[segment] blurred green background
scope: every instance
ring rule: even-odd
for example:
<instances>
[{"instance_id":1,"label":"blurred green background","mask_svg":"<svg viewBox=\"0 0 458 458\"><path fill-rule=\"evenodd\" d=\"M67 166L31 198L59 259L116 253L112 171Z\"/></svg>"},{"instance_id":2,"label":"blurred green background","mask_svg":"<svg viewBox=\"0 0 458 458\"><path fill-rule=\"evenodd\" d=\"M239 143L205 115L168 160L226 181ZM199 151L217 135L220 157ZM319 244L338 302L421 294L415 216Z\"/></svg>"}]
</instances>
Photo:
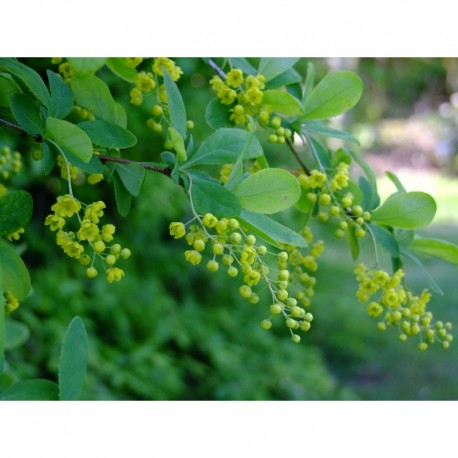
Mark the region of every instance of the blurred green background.
<instances>
[{"instance_id":1,"label":"blurred green background","mask_svg":"<svg viewBox=\"0 0 458 458\"><path fill-rule=\"evenodd\" d=\"M12 317L28 325L32 333L26 344L7 353L8 362L17 379L56 378L60 345L67 325L75 315L81 316L89 332L90 355L84 400L223 400L458 399L458 348L454 342L448 351L434 345L424 353L417 351L416 342L399 342L396 331L377 332L374 321L355 297L356 285L348 245L333 238L326 226L315 226L316 233L327 242L318 273L317 292L313 302L314 324L298 346L291 343L287 330L279 322L267 333L258 324L265 316L266 304L250 305L239 296L236 282L222 272L212 274L203 267L195 268L184 262L185 243L167 235L170 221L188 219L189 210L184 193L162 175L149 173L128 218L118 216L110 185L74 187L80 201L106 200L105 221L116 224L119 243L131 249L133 255L124 265L126 276L120 283L108 284L104 279L86 280L83 268L63 254L55 244L54 236L42 223L58 193L66 193L66 183L60 180L57 169L52 176L43 176L40 163L32 160L29 153L34 143L1 128L0 146L8 145L24 153L24 171L13 183L33 193L35 205L32 223L23 238L24 259L31 271L33 291ZM366 88L360 103L347 115L333 120L333 125L351 130L361 140L361 150L380 176L380 192L382 197L395 190L383 174L387 169L396 172L408 190L421 190L431 193L439 203L436 222L423 233L458 243L458 60L450 59L313 59L319 78L329 70L348 69L360 74ZM184 72L180 85L189 117L195 124L194 137L197 144L210 132L205 122L205 106L213 98L207 82L214 72L199 59L177 59ZM115 79L107 69L98 74L108 82L114 95L128 111L129 127L139 139L137 146L126 152L126 157L159 162L163 139L145 126L150 106L134 107L129 104L130 85ZM458 267L431 259L425 263L445 294L432 296L431 309L436 318L458 325ZM295 167L285 146L264 144L270 162ZM415 266L407 265L409 287L418 292L426 286L427 279ZM50 60L21 60L45 72ZM302 59L295 68L304 75L309 59ZM291 213L286 216L297 227L297 217Z\"/></svg>"}]
</instances>

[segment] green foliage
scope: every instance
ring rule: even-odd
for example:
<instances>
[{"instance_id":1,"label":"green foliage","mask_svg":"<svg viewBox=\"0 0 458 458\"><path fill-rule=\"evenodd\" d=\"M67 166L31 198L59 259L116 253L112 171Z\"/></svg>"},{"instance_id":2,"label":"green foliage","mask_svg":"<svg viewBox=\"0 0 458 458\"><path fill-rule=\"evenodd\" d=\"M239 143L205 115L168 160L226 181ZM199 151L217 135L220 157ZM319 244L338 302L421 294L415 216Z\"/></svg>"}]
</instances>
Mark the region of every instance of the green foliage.
<instances>
[{"instance_id":1,"label":"green foliage","mask_svg":"<svg viewBox=\"0 0 458 458\"><path fill-rule=\"evenodd\" d=\"M28 192L20 190L13 191L0 198L0 235L7 235L16 231L27 224L32 215L33 203L32 197Z\"/></svg>"},{"instance_id":2,"label":"green foliage","mask_svg":"<svg viewBox=\"0 0 458 458\"><path fill-rule=\"evenodd\" d=\"M270 168L256 172L248 177L233 189L234 194L239 197L240 202L243 208L252 212L268 214L276 213L285 210L295 204L300 196L300 188L296 178L286 170Z\"/></svg>"},{"instance_id":3,"label":"green foliage","mask_svg":"<svg viewBox=\"0 0 458 458\"><path fill-rule=\"evenodd\" d=\"M352 108L358 101L363 91L363 85L361 80L358 76L351 72L345 71L341 71L327 74L313 90L305 102L304 109L305 114L302 116L302 120L323 119L334 117Z\"/></svg>"},{"instance_id":4,"label":"green foliage","mask_svg":"<svg viewBox=\"0 0 458 458\"><path fill-rule=\"evenodd\" d=\"M360 153L345 148L346 142L359 145L355 135L329 126L327 120L351 109L362 96L362 81L354 72L340 71L324 75L315 87L316 68L309 62L304 82L301 73L305 62L295 58L172 60L163 57L143 62L141 58L68 58L55 74L44 61L31 60L28 66L14 59L0 59L0 106L5 107L1 129L13 128L31 137L10 140L10 144L39 145L21 176L0 188L0 236L17 241L21 227L32 230L17 250L0 237L0 353L8 352L0 370L0 398L80 400L83 394L90 398L179 399L211 397L215 399L260 398L303 399L346 397L332 378L310 332L294 350L277 335L275 320L284 321L294 343L301 341L295 330L310 331L315 291L330 284L316 273L323 246L322 236L329 227L337 239L347 240L353 260L370 256L379 277L394 281L404 276L404 261L413 262L423 273L432 292L443 292L419 256L433 256L457 265L457 245L439 239L418 237L414 231L430 225L436 213L436 201L426 192L406 192L399 178L388 172L398 191L380 203L375 173ZM425 309L430 293L417 296L405 286L382 287L367 309L370 315L378 313L373 301L384 311L378 326L398 328L401 340L418 334L422 350L435 341L447 349L452 339L449 323L441 327ZM131 253L112 242L115 224L97 225L104 214L119 225L116 231L132 238L137 258L125 271L113 265ZM21 157L2 150L0 178L7 180L22 168ZM190 72L206 77L216 95L198 96ZM400 309L418 316L418 330L406 331L396 319ZM211 282L205 272L192 273L184 261L199 264L203 259L215 277ZM60 357L48 353L62 337L64 324L76 315L65 334ZM45 223L51 230L42 238L43 217L52 204L48 192L60 195ZM363 303L367 291L374 293L357 272L358 298ZM18 253L34 268L34 289L30 295L30 274ZM177 239L184 237L185 254L167 237L167 231ZM88 338L82 316L94 338L93 353L88 353ZM62 252L78 261L69 269L60 259ZM349 171L354 162L360 166L364 175L355 178ZM403 292L408 300L387 297L387 291ZM240 289L231 286L227 277L235 277L243 283ZM24 301L15 320L9 318L19 301ZM394 274L388 275L382 264L391 260ZM109 286L94 278L105 270ZM328 138L340 139L342 147L332 148ZM32 199L37 203L37 214L31 221ZM253 304L239 304L239 294ZM39 350L30 355L26 349L36 345ZM58 373L59 385L48 380ZM31 188L32 194L14 187ZM49 88L40 75L47 75ZM59 251L53 252L53 237ZM215 378L205 376L215 370Z\"/></svg>"},{"instance_id":5,"label":"green foliage","mask_svg":"<svg viewBox=\"0 0 458 458\"><path fill-rule=\"evenodd\" d=\"M64 337L62 345L59 366L59 400L77 400L81 397L88 358L88 340L87 333L81 318L75 317L70 324Z\"/></svg>"},{"instance_id":6,"label":"green foliage","mask_svg":"<svg viewBox=\"0 0 458 458\"><path fill-rule=\"evenodd\" d=\"M431 223L436 212L436 204L433 198L429 194L422 192L395 193L387 199L381 206L374 211L372 220L377 223L405 229L414 229L424 227Z\"/></svg>"},{"instance_id":7,"label":"green foliage","mask_svg":"<svg viewBox=\"0 0 458 458\"><path fill-rule=\"evenodd\" d=\"M55 118L48 117L46 123L46 134L47 138L55 142L59 146L61 146L86 163L90 161L93 153L93 148L91 140L87 134L79 127L69 122Z\"/></svg>"}]
</instances>

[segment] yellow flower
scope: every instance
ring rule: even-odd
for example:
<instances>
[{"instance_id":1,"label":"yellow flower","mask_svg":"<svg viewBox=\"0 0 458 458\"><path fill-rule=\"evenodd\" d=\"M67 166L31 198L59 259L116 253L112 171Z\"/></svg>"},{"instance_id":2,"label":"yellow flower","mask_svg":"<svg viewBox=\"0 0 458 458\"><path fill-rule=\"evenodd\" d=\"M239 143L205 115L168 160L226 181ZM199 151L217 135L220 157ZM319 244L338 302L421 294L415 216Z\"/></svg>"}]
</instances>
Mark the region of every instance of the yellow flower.
<instances>
[{"instance_id":1,"label":"yellow flower","mask_svg":"<svg viewBox=\"0 0 458 458\"><path fill-rule=\"evenodd\" d=\"M244 80L243 75L243 71L240 69L232 69L231 71L227 73L226 78L226 83L230 86L234 88L238 88L243 82Z\"/></svg>"},{"instance_id":2,"label":"yellow flower","mask_svg":"<svg viewBox=\"0 0 458 458\"><path fill-rule=\"evenodd\" d=\"M178 239L185 236L186 234L186 230L184 224L180 222L171 222L169 226L170 235L175 237L173 238Z\"/></svg>"},{"instance_id":3,"label":"yellow flower","mask_svg":"<svg viewBox=\"0 0 458 458\"><path fill-rule=\"evenodd\" d=\"M122 269L115 267L108 269L106 273L108 282L111 283L115 281L120 281L124 276L124 272Z\"/></svg>"}]
</instances>

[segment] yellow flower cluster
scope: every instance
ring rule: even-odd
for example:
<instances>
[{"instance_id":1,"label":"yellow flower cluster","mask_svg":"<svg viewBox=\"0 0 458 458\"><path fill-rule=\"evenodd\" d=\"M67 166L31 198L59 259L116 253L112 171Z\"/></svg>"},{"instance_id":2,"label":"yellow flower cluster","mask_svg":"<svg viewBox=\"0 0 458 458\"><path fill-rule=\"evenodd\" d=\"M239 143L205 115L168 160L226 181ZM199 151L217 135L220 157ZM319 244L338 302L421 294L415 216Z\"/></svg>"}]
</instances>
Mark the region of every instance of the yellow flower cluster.
<instances>
[{"instance_id":1,"label":"yellow flower cluster","mask_svg":"<svg viewBox=\"0 0 458 458\"><path fill-rule=\"evenodd\" d=\"M328 176L321 171L313 169L308 176L303 173L298 176L299 182L304 191L305 197L310 206L318 205L318 209L317 216L320 221L324 222L328 221L331 216L338 220L338 226L334 233L337 238L343 238L347 230L351 229L356 237L363 238L366 234L365 226L371 219L371 213L365 210L359 205L354 205L354 195L347 191L350 182L349 171L349 165L344 162L340 162L337 166Z\"/></svg>"},{"instance_id":2,"label":"yellow flower cluster","mask_svg":"<svg viewBox=\"0 0 458 458\"><path fill-rule=\"evenodd\" d=\"M8 146L3 146L0 151L0 176L3 180L7 180L20 171L22 167L21 155L18 151L12 152Z\"/></svg>"},{"instance_id":3,"label":"yellow flower cluster","mask_svg":"<svg viewBox=\"0 0 458 458\"><path fill-rule=\"evenodd\" d=\"M116 229L114 225L110 224L99 226L100 220L104 213L106 206L102 200L87 205L83 204L70 194L57 197L57 202L50 207L54 213L47 216L45 220L45 225L49 226L51 231L56 231L56 242L68 256L77 259L81 265L88 266L86 273L89 278L95 278L99 273L94 266L95 256L102 260L108 282L119 281L124 275L124 270L113 266L119 258L126 259L132 254L129 249L123 248L118 244L106 245L113 241L113 235ZM79 226L78 231L64 230L68 225L67 219L76 216ZM92 252L92 259L86 252Z\"/></svg>"},{"instance_id":4,"label":"yellow flower cluster","mask_svg":"<svg viewBox=\"0 0 458 458\"><path fill-rule=\"evenodd\" d=\"M444 348L448 348L454 337L448 332L452 327L451 323L444 324L440 321L432 324L433 314L425 309L432 295L425 289L419 296L415 295L403 285L404 272L401 268L391 276L383 270L370 269L363 264L359 264L355 270L356 278L359 283L359 287L356 295L359 301L365 303L369 302L367 309L369 315L381 319L377 324L377 328L382 331L386 330L389 325L398 328L400 341L404 341L413 336L420 336L420 341L418 348L423 351L427 349L429 344L439 341Z\"/></svg>"},{"instance_id":5,"label":"yellow flower cluster","mask_svg":"<svg viewBox=\"0 0 458 458\"><path fill-rule=\"evenodd\" d=\"M313 272L317 269L315 258L319 256L323 249L323 242L318 242L312 246L310 256L303 256L298 249L289 246L279 253L270 253L265 245L259 244L255 236L246 232L235 218L218 218L210 213L201 216L197 216L186 225L181 222L172 222L169 226L170 235L177 239L185 238L190 248L184 252L185 260L193 265L201 265L206 251L210 257L206 265L208 270L215 272L223 268L230 277L242 279L242 283L239 289L240 295L251 303L256 304L261 300L257 291L262 283L271 295L270 316L261 322L263 329L269 329L272 325L271 319L277 315L281 315L290 331L293 342L298 343L301 337L293 332L298 329L306 332L310 329L313 316L302 308L310 305L309 297L313 296L313 289L316 279L305 272ZM292 293L293 287L297 291L294 297Z\"/></svg>"}]
</instances>

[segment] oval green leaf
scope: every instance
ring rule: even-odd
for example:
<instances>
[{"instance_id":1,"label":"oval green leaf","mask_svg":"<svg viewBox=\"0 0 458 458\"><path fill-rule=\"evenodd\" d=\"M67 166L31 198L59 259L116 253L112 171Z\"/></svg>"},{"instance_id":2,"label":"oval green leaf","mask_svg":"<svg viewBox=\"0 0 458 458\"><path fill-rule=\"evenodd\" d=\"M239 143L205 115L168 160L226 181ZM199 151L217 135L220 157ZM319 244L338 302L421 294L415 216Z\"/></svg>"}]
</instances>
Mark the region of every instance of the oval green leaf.
<instances>
[{"instance_id":1,"label":"oval green leaf","mask_svg":"<svg viewBox=\"0 0 458 458\"><path fill-rule=\"evenodd\" d=\"M86 330L82 320L77 316L71 322L67 330L63 340L61 354L59 364L59 400L78 400L82 392L87 365L88 353L88 339Z\"/></svg>"},{"instance_id":2,"label":"oval green leaf","mask_svg":"<svg viewBox=\"0 0 458 458\"><path fill-rule=\"evenodd\" d=\"M324 119L333 117L345 112L354 106L360 98L363 90L363 84L360 78L355 73L348 71L338 71L329 74L324 77L313 90L306 101L304 108L305 114L301 119L305 120L316 119Z\"/></svg>"},{"instance_id":3,"label":"oval green leaf","mask_svg":"<svg viewBox=\"0 0 458 458\"><path fill-rule=\"evenodd\" d=\"M297 179L290 173L282 169L269 168L261 170L251 175L233 189L234 194L238 196L241 204L244 209L257 213L268 214L276 213L292 206L299 200L301 194L301 190Z\"/></svg>"},{"instance_id":4,"label":"oval green leaf","mask_svg":"<svg viewBox=\"0 0 458 458\"><path fill-rule=\"evenodd\" d=\"M289 116L298 115L303 114L304 110L302 105L299 100L289 93L281 90L273 89L264 91L263 101L263 105L269 105L273 111Z\"/></svg>"},{"instance_id":5,"label":"oval green leaf","mask_svg":"<svg viewBox=\"0 0 458 458\"><path fill-rule=\"evenodd\" d=\"M29 67L12 58L0 58L0 72L5 71L9 73L22 81L39 101L48 109L52 106L52 100L49 91L41 77L36 71Z\"/></svg>"},{"instance_id":6,"label":"oval green leaf","mask_svg":"<svg viewBox=\"0 0 458 458\"><path fill-rule=\"evenodd\" d=\"M134 196L138 196L145 174L145 170L142 166L134 164L124 164L116 163L115 168L123 184L128 191Z\"/></svg>"},{"instance_id":7,"label":"oval green leaf","mask_svg":"<svg viewBox=\"0 0 458 458\"><path fill-rule=\"evenodd\" d=\"M22 93L22 91L17 83L12 78L9 74L5 76L0 74L0 107L10 107L9 97L13 94L18 93Z\"/></svg>"},{"instance_id":8,"label":"oval green leaf","mask_svg":"<svg viewBox=\"0 0 458 458\"><path fill-rule=\"evenodd\" d=\"M48 117L46 123L46 133L48 137L59 145L64 147L73 154L86 163L91 159L93 152L92 142L87 134L79 127L69 122L55 118Z\"/></svg>"},{"instance_id":9,"label":"oval green leaf","mask_svg":"<svg viewBox=\"0 0 458 458\"><path fill-rule=\"evenodd\" d=\"M90 138L93 144L103 147L110 148L117 148L122 149L134 146L137 142L136 137L129 131L115 124L102 120L96 120L92 121L87 121L77 124Z\"/></svg>"},{"instance_id":10,"label":"oval green leaf","mask_svg":"<svg viewBox=\"0 0 458 458\"><path fill-rule=\"evenodd\" d=\"M63 80L61 76L49 70L47 72L50 88L52 100L52 108L50 112L51 116L61 119L65 118L73 107L73 94L69 87Z\"/></svg>"},{"instance_id":11,"label":"oval green leaf","mask_svg":"<svg viewBox=\"0 0 458 458\"><path fill-rule=\"evenodd\" d=\"M5 351L9 351L15 349L19 347L27 341L30 335L30 331L28 327L24 324L15 320L7 319L5 322Z\"/></svg>"},{"instance_id":12,"label":"oval green leaf","mask_svg":"<svg viewBox=\"0 0 458 458\"><path fill-rule=\"evenodd\" d=\"M166 69L164 69L164 80L167 97L169 111L171 124L172 127L177 130L184 140L186 139L186 124L187 120L185 106L180 92L176 84Z\"/></svg>"},{"instance_id":13,"label":"oval green leaf","mask_svg":"<svg viewBox=\"0 0 458 458\"><path fill-rule=\"evenodd\" d=\"M199 214L212 213L218 217L229 217L239 215L241 210L241 206L238 198L233 193L216 181L209 179L203 179L196 175L191 175L192 179L192 184L190 187L191 198L195 209Z\"/></svg>"},{"instance_id":14,"label":"oval green leaf","mask_svg":"<svg viewBox=\"0 0 458 458\"><path fill-rule=\"evenodd\" d=\"M277 76L285 72L292 67L300 59L296 58L280 58L261 58L259 66L258 73L264 76L266 82L270 81Z\"/></svg>"},{"instance_id":15,"label":"oval green leaf","mask_svg":"<svg viewBox=\"0 0 458 458\"><path fill-rule=\"evenodd\" d=\"M106 58L96 58L92 57L90 58L67 58L68 61L71 65L75 76L88 76L92 75L105 65Z\"/></svg>"},{"instance_id":16,"label":"oval green leaf","mask_svg":"<svg viewBox=\"0 0 458 458\"><path fill-rule=\"evenodd\" d=\"M252 136L250 141L250 133L245 130L233 128L223 128L218 130L207 138L189 160L182 164L182 168L186 168L197 165L210 165L217 164L234 163L244 154L243 159L250 159L258 157L263 154L262 146L257 138ZM248 149L245 149L249 141Z\"/></svg>"},{"instance_id":17,"label":"oval green leaf","mask_svg":"<svg viewBox=\"0 0 458 458\"><path fill-rule=\"evenodd\" d=\"M107 58L106 63L107 67L116 75L124 80L132 83L135 82L136 77L138 73L136 70L127 64L127 58Z\"/></svg>"},{"instance_id":18,"label":"oval green leaf","mask_svg":"<svg viewBox=\"0 0 458 458\"><path fill-rule=\"evenodd\" d=\"M82 107L90 109L96 117L115 124L125 127L123 123L125 116L125 110L118 104L114 100L106 83L96 76L92 75L87 77L73 77L71 81L71 87L73 91L76 102Z\"/></svg>"},{"instance_id":19,"label":"oval green leaf","mask_svg":"<svg viewBox=\"0 0 458 458\"><path fill-rule=\"evenodd\" d=\"M242 210L239 218L237 218L243 226L269 243L279 247L283 244L300 247L307 247L307 242L301 235L291 229L264 215L250 212L246 210Z\"/></svg>"},{"instance_id":20,"label":"oval green leaf","mask_svg":"<svg viewBox=\"0 0 458 458\"><path fill-rule=\"evenodd\" d=\"M436 203L432 196L424 192L414 192L398 193L392 195L378 208L372 213L372 221L384 225L406 229L414 229L426 226L433 220L437 208Z\"/></svg>"},{"instance_id":21,"label":"oval green leaf","mask_svg":"<svg viewBox=\"0 0 458 458\"><path fill-rule=\"evenodd\" d=\"M127 190L118 174L113 174L113 180L115 193L115 197L119 214L125 218L129 213L131 208L132 198L132 194Z\"/></svg>"},{"instance_id":22,"label":"oval green leaf","mask_svg":"<svg viewBox=\"0 0 458 458\"><path fill-rule=\"evenodd\" d=\"M229 114L228 107L220 103L219 99L215 98L209 102L206 108L205 114L205 118L208 125L214 129L227 128L233 127L229 118Z\"/></svg>"},{"instance_id":23,"label":"oval green leaf","mask_svg":"<svg viewBox=\"0 0 458 458\"><path fill-rule=\"evenodd\" d=\"M10 105L12 113L20 126L29 134L33 136L39 135L43 135L43 123L38 106L34 99L23 93L17 93L10 96Z\"/></svg>"},{"instance_id":24,"label":"oval green leaf","mask_svg":"<svg viewBox=\"0 0 458 458\"><path fill-rule=\"evenodd\" d=\"M0 239L0 278L3 282L3 291L10 292L19 300L24 299L29 293L31 286L30 275L24 263L21 258L10 244L1 238Z\"/></svg>"},{"instance_id":25,"label":"oval green leaf","mask_svg":"<svg viewBox=\"0 0 458 458\"><path fill-rule=\"evenodd\" d=\"M25 226L31 218L33 206L33 201L32 197L27 191L20 190L10 192L1 198L0 199L0 235L8 235Z\"/></svg>"},{"instance_id":26,"label":"oval green leaf","mask_svg":"<svg viewBox=\"0 0 458 458\"><path fill-rule=\"evenodd\" d=\"M450 242L445 241L437 239L418 238L413 241L410 247L416 252L426 255L436 257L446 261L453 264L458 264L458 246Z\"/></svg>"},{"instance_id":27,"label":"oval green leaf","mask_svg":"<svg viewBox=\"0 0 458 458\"><path fill-rule=\"evenodd\" d=\"M3 400L15 401L24 400L22 401L58 400L58 386L56 383L49 380L41 379L33 379L20 382L17 383L6 390L0 397Z\"/></svg>"}]
</instances>

